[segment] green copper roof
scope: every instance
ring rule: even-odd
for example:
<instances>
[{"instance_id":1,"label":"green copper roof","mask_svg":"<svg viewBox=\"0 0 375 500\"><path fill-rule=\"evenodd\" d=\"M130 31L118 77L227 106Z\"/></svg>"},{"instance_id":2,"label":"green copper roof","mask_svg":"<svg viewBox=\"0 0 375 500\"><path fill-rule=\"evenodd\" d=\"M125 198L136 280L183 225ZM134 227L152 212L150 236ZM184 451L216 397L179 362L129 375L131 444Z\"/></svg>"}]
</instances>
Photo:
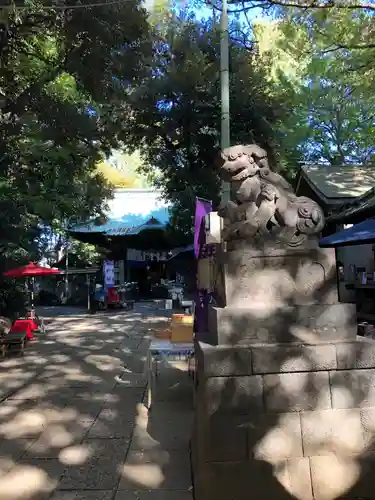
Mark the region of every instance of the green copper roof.
<instances>
[{"instance_id":1,"label":"green copper roof","mask_svg":"<svg viewBox=\"0 0 375 500\"><path fill-rule=\"evenodd\" d=\"M92 222L90 223L77 225L69 229L69 232L73 234L78 233L102 234L106 236L131 236L137 235L146 230L157 230L162 231L166 229L167 223L160 222L157 218L152 217L144 223L132 226L122 221L111 220L105 224L101 225L96 225Z\"/></svg>"}]
</instances>

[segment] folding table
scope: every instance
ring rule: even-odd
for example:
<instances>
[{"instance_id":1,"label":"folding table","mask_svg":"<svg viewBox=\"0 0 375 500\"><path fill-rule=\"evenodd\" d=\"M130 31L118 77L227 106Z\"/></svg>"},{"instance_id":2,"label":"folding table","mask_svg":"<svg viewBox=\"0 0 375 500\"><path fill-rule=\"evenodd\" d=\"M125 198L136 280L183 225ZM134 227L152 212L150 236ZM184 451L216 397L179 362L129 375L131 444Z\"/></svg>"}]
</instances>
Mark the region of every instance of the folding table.
<instances>
[{"instance_id":1,"label":"folding table","mask_svg":"<svg viewBox=\"0 0 375 500\"><path fill-rule=\"evenodd\" d=\"M194 354L194 343L173 343L169 340L153 340L148 348L146 368L147 372L148 388L148 395L147 406L150 411L152 403L152 394L155 387L155 382L157 375L157 363L161 360L168 362L169 359L180 358L178 359L184 358L189 360Z\"/></svg>"}]
</instances>

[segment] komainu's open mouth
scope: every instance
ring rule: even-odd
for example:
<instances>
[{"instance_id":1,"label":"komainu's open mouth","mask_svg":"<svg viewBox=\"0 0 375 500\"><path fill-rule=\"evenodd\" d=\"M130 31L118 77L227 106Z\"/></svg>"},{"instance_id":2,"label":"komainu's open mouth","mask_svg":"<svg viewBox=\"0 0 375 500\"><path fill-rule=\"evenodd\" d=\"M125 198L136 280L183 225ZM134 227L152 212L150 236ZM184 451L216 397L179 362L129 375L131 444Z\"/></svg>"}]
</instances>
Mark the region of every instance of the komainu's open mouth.
<instances>
[{"instance_id":1,"label":"komainu's open mouth","mask_svg":"<svg viewBox=\"0 0 375 500\"><path fill-rule=\"evenodd\" d=\"M249 176L249 172L247 168L241 167L235 172L239 172L232 175L231 179L233 182L240 181L245 179Z\"/></svg>"}]
</instances>

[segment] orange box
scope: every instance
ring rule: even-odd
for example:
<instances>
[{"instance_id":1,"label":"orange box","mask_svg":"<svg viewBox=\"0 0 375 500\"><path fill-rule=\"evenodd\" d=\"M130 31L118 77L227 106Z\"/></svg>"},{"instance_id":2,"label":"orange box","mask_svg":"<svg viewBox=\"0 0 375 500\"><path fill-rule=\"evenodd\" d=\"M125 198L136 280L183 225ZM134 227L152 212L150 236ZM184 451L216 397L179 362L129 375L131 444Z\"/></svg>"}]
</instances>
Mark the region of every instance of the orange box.
<instances>
[{"instance_id":1,"label":"orange box","mask_svg":"<svg viewBox=\"0 0 375 500\"><path fill-rule=\"evenodd\" d=\"M172 324L171 327L171 341L176 343L180 342L183 343L192 343L193 341L193 325L185 324Z\"/></svg>"},{"instance_id":2,"label":"orange box","mask_svg":"<svg viewBox=\"0 0 375 500\"><path fill-rule=\"evenodd\" d=\"M172 332L170 326L156 330L155 331L155 338L163 340L170 340L171 338Z\"/></svg>"}]
</instances>

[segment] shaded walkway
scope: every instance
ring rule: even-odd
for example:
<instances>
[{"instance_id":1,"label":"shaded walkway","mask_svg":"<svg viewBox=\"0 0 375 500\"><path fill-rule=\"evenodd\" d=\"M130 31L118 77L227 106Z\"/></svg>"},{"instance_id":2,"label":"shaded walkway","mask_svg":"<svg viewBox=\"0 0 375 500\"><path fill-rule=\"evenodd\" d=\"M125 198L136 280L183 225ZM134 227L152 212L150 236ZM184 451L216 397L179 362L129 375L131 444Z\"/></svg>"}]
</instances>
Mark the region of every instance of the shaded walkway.
<instances>
[{"instance_id":1,"label":"shaded walkway","mask_svg":"<svg viewBox=\"0 0 375 500\"><path fill-rule=\"evenodd\" d=\"M144 365L151 330L163 320L164 313L151 306L140 305L130 312L100 313L94 316L79 314L78 310L53 309L44 311L48 319L47 334L28 346L24 357L8 358L0 363L0 491L1 500L191 500L188 446L193 415L191 385L186 374L175 368L164 369L159 382L153 410L150 416L143 404L146 388Z\"/></svg>"}]
</instances>

